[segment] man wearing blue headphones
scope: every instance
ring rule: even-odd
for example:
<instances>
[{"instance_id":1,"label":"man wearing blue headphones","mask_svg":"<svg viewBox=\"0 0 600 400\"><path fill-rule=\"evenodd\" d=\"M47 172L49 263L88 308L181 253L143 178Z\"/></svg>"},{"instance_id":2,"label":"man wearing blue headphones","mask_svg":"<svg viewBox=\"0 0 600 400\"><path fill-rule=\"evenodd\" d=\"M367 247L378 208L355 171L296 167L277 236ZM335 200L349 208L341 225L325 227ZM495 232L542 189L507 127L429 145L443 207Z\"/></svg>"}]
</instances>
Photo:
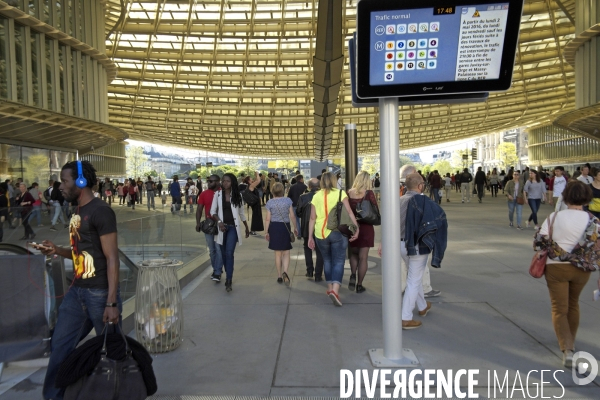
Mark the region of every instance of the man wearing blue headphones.
<instances>
[{"instance_id":1,"label":"man wearing blue headphones","mask_svg":"<svg viewBox=\"0 0 600 400\"><path fill-rule=\"evenodd\" d=\"M56 254L65 258L72 257L74 267L74 282L72 287L68 290L60 307L58 320L52 338L52 349L43 389L44 399L62 399L64 394L62 389L56 388L54 383L60 364L76 347L79 342L94 328L98 336L106 324L119 324L122 306L119 290L119 264L116 217L110 205L95 197L91 189L97 179L94 167L88 161L74 161L64 165L61 172L61 184L59 189L67 202L77 201L78 206L71 218L69 226L71 248L58 246L47 240L42 242L42 253L46 255Z\"/></svg>"}]
</instances>

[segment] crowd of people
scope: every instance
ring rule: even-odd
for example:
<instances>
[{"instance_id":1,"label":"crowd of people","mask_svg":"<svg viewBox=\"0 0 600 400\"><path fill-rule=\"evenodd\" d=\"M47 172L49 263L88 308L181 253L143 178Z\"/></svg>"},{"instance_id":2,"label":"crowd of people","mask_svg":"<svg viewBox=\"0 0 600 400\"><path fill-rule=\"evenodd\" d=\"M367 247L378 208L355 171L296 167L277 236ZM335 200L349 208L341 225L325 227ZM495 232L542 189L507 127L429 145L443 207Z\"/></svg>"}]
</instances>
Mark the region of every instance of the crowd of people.
<instances>
[{"instance_id":1,"label":"crowd of people","mask_svg":"<svg viewBox=\"0 0 600 400\"><path fill-rule=\"evenodd\" d=\"M424 317L432 310L432 303L426 299L441 294L431 286L429 266L440 268L447 244L448 226L445 213L440 205L444 197L448 203L452 189L461 192L461 202L470 202L470 195L475 193L481 204L487 191L492 198L504 194L508 207L509 226L524 229L533 225L536 231L534 245L548 251L545 275L551 302L553 323L565 366L571 366L579 318L579 297L592 272L598 270L598 243L600 224L600 170L585 164L570 176L561 165L549 170L532 169L484 172L479 167L474 177L468 169L443 176L436 170L424 176L412 166L404 165L400 172L400 240L403 301L402 312L402 329L414 329L423 326L414 316ZM295 241L302 239L306 268L305 276L315 282L327 282L326 294L335 306L342 306L344 266L348 254L350 266L348 290L359 294L369 290L364 285L369 266L369 253L376 243L374 226L380 223L378 191L381 185L379 174L372 177L366 171L360 171L347 191L342 188L340 176L324 170L318 177L306 180L298 171L291 181L272 173L238 177L232 174L208 176L205 190L200 182L189 179L182 185L176 175L166 189L171 196L173 213L180 213L182 205L196 216L196 230L204 232L212 266L211 280L219 282L224 271L226 292L232 292L236 249L247 237L263 232L267 248L274 251L277 283L290 286L290 252ZM111 209L112 197L119 195L119 204L141 205L145 194L148 210L155 210L155 198L164 193L161 181L156 184L150 176L146 181L130 179L116 184L109 179L99 180L90 172L94 168L86 162L92 185L73 190L71 179L73 164L66 165L59 181L51 181L43 191L36 182L28 186L21 180L0 183L0 241L5 221L14 229L19 222L24 228L24 240L36 238L31 225L35 220L41 226L40 213L47 211L51 219L51 230L55 230L59 222L68 228L70 215L81 214L83 205L92 204L100 210ZM555 210L540 224L538 212L544 202ZM522 207L527 204L532 212L523 225ZM57 254L68 253L47 241L43 241ZM118 293L111 293L111 303L118 304ZM118 313L103 316L117 322ZM100 229L114 230L97 221ZM111 221L115 213L106 213Z\"/></svg>"}]
</instances>

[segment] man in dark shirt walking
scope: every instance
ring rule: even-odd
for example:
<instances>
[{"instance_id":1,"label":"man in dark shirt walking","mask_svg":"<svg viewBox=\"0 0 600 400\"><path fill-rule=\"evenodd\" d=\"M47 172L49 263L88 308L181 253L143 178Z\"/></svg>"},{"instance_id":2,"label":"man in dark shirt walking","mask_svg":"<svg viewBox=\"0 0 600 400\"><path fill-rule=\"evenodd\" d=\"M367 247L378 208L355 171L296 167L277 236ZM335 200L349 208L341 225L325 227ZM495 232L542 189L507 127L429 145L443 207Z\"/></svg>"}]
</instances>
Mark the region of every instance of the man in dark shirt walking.
<instances>
[{"instance_id":1,"label":"man in dark shirt walking","mask_svg":"<svg viewBox=\"0 0 600 400\"><path fill-rule=\"evenodd\" d=\"M461 189L462 199L462 203L466 202L465 201L465 196L467 200L467 202L470 202L471 191L470 190L470 183L473 179L472 175L471 174L468 169L469 168L465 168L462 174L460 174Z\"/></svg>"},{"instance_id":2,"label":"man in dark shirt walking","mask_svg":"<svg viewBox=\"0 0 600 400\"><path fill-rule=\"evenodd\" d=\"M476 172L475 179L475 184L476 186L479 203L482 203L482 198L484 194L484 188L486 181L486 176L484 172L482 171L482 167L478 167L477 174Z\"/></svg>"},{"instance_id":3,"label":"man in dark shirt walking","mask_svg":"<svg viewBox=\"0 0 600 400\"><path fill-rule=\"evenodd\" d=\"M292 201L292 205L295 210L298 203L300 196L306 192L307 188L308 187L304 184L303 175L300 174L295 177L296 181L290 188L288 192L288 196ZM300 234L301 230L300 226L301 220L300 216L296 216L297 219L298 239L300 239Z\"/></svg>"},{"instance_id":4,"label":"man in dark shirt walking","mask_svg":"<svg viewBox=\"0 0 600 400\"><path fill-rule=\"evenodd\" d=\"M61 184L59 188L67 202L78 202L69 225L70 247L61 247L48 240L43 241L41 250L44 255L56 255L73 259L74 271L74 283L65 296L59 310L59 314L52 338L52 348L43 388L44 399L63 399L63 390L55 387L55 382L58 370L61 364L83 338L94 328L98 336L107 324L119 324L122 306L119 290L119 257L118 253L116 216L110 205L95 197L91 189L97 179L95 170L89 161L81 161L82 176L87 180L87 185L83 188L78 187L75 182L78 178L78 169L77 162L70 162L64 165L61 172Z\"/></svg>"},{"instance_id":5,"label":"man in dark shirt walking","mask_svg":"<svg viewBox=\"0 0 600 400\"><path fill-rule=\"evenodd\" d=\"M431 190L433 194L434 200L435 201L439 204L441 203L441 197L439 194L439 192L441 188L441 177L438 172L438 170L434 170L430 179Z\"/></svg>"},{"instance_id":6,"label":"man in dark shirt walking","mask_svg":"<svg viewBox=\"0 0 600 400\"><path fill-rule=\"evenodd\" d=\"M304 240L304 248L305 262L307 271L305 275L306 277L310 278L314 277L315 282L319 282L323 280L322 276L323 272L324 262L323 258L317 245L315 246L316 256L316 266L313 264L312 251L308 246L309 236L309 222L312 208L311 207L311 203L314 196L320 188L320 180L316 178L309 179L310 192L307 193L300 196L298 200L297 206L295 206L295 214L301 221L303 229L300 229L300 225L298 225L298 233Z\"/></svg>"}]
</instances>

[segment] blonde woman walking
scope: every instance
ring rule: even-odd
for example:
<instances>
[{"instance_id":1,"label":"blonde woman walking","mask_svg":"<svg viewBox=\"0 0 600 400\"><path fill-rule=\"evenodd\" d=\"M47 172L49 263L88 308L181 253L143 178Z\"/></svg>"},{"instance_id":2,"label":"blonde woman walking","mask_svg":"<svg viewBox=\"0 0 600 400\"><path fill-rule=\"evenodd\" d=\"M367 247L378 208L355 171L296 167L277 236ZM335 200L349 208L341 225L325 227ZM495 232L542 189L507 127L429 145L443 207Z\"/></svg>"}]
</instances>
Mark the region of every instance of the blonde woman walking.
<instances>
[{"instance_id":1,"label":"blonde woman walking","mask_svg":"<svg viewBox=\"0 0 600 400\"><path fill-rule=\"evenodd\" d=\"M325 172L321 177L321 190L317 192L313 198L311 206L311 215L309 225L309 241L308 245L311 250L315 249L316 244L319 248L323 257L325 278L327 282L327 294L335 306L343 306L338 293L343 277L346 252L349 243L357 239L360 233L360 227L349 240L338 230L330 231L327 227L327 220L330 213L335 211L336 204L340 198L350 216L353 223L359 227L350 207L346 193L337 189L337 180L331 172Z\"/></svg>"},{"instance_id":2,"label":"blonde woman walking","mask_svg":"<svg viewBox=\"0 0 600 400\"><path fill-rule=\"evenodd\" d=\"M350 243L350 258L351 274L348 288L352 291L356 290L357 293L362 293L366 290L362 284L368 269L368 255L370 248L374 247L374 241L375 235L373 225L358 220L359 226L359 233L358 238ZM355 216L357 216L357 207L365 200L369 201L374 210L378 210L378 205L374 193L371 189L371 182L369 172L362 171L357 174L352 187L348 192L349 204Z\"/></svg>"}]
</instances>

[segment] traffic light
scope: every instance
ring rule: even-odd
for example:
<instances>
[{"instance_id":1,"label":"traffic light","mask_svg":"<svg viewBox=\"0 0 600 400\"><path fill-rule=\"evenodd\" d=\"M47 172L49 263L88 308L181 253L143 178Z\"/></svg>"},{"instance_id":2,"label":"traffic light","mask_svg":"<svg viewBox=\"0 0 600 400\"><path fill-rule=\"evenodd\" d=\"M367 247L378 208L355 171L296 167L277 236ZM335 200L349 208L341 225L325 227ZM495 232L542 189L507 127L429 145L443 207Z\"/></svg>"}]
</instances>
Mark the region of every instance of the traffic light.
<instances>
[{"instance_id":1,"label":"traffic light","mask_svg":"<svg viewBox=\"0 0 600 400\"><path fill-rule=\"evenodd\" d=\"M472 148L472 153L471 151L472 158L473 160L477 159L477 148Z\"/></svg>"}]
</instances>

